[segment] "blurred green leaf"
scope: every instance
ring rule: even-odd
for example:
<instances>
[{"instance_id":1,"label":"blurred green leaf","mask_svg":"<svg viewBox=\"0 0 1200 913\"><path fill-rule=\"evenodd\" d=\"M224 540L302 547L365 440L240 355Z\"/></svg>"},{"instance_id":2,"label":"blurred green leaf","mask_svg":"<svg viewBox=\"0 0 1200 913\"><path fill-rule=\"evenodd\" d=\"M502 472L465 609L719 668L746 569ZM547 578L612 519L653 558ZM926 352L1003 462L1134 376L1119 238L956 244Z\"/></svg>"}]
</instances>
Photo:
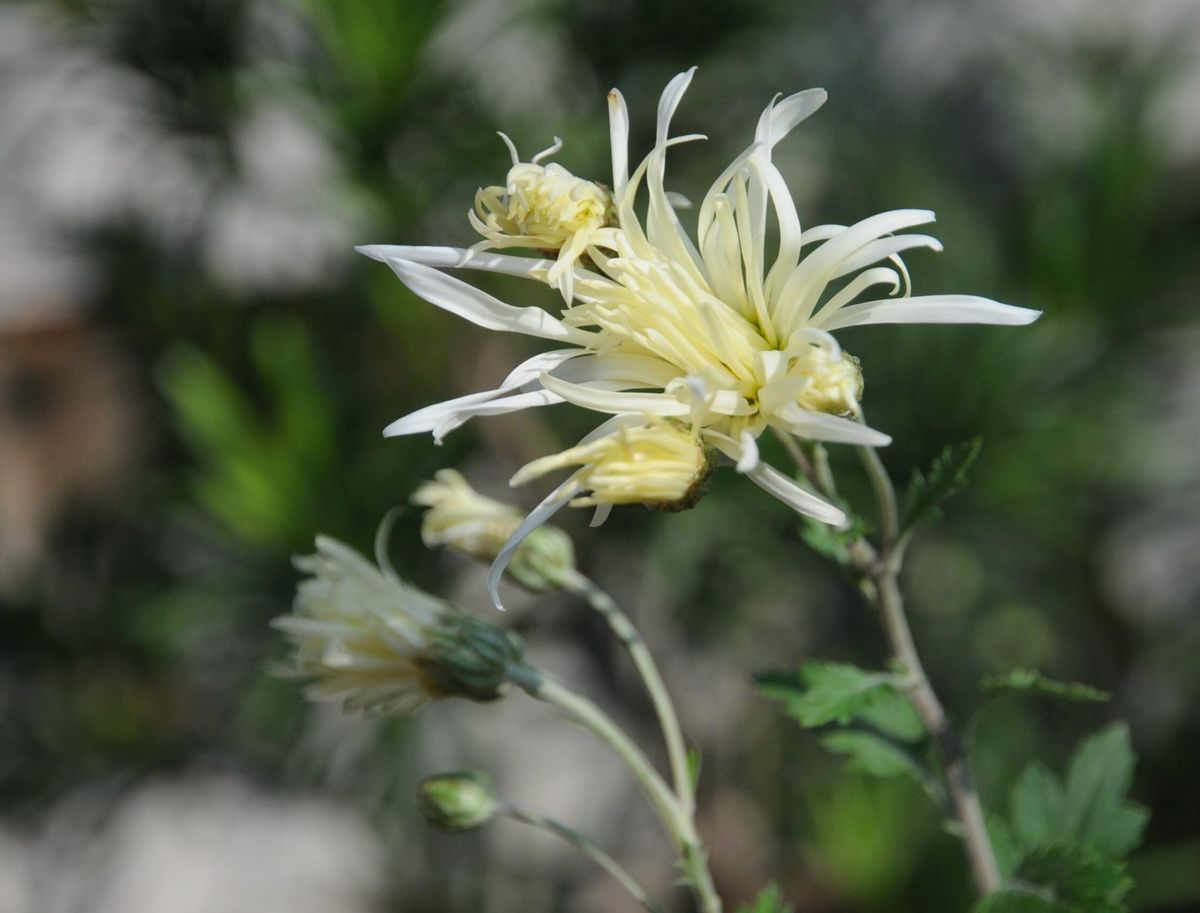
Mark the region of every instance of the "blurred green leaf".
<instances>
[{"instance_id":1,"label":"blurred green leaf","mask_svg":"<svg viewBox=\"0 0 1200 913\"><path fill-rule=\"evenodd\" d=\"M1014 787L1011 799L1011 809L1013 829L1022 846L1027 849L1041 848L1055 844L1065 836L1064 827L1066 816L1066 795L1056 776L1040 762L1034 762L1026 767Z\"/></svg>"},{"instance_id":2,"label":"blurred green leaf","mask_svg":"<svg viewBox=\"0 0 1200 913\"><path fill-rule=\"evenodd\" d=\"M888 698L897 695L894 686L895 677L889 673L867 671L853 665L812 660L802 666L798 681L792 683L766 678L760 679L759 689L765 696L784 702L786 713L805 727L814 727L834 723L847 724L870 708L884 702L895 708Z\"/></svg>"},{"instance_id":3,"label":"blurred green leaf","mask_svg":"<svg viewBox=\"0 0 1200 913\"><path fill-rule=\"evenodd\" d=\"M843 566L849 563L849 545L869 531L866 522L860 517L849 515L849 527L840 529L810 517L802 517L800 533L802 540L817 553Z\"/></svg>"},{"instance_id":4,"label":"blurred green leaf","mask_svg":"<svg viewBox=\"0 0 1200 913\"><path fill-rule=\"evenodd\" d=\"M737 913L792 913L793 908L785 903L777 885L771 884L762 890L762 891L753 903L749 905L744 904L737 907Z\"/></svg>"},{"instance_id":5,"label":"blurred green leaf","mask_svg":"<svg viewBox=\"0 0 1200 913\"><path fill-rule=\"evenodd\" d=\"M1066 813L1068 825L1076 837L1105 856L1114 857L1125 854L1139 843L1149 813L1143 808L1125 800L1125 794L1131 782L1135 761L1127 726L1118 722L1086 740L1077 750L1070 762L1066 777Z\"/></svg>"},{"instance_id":6,"label":"blurred green leaf","mask_svg":"<svg viewBox=\"0 0 1200 913\"><path fill-rule=\"evenodd\" d=\"M848 756L847 769L882 778L909 776L924 786L928 778L928 774L924 766L910 751L878 734L861 730L843 730L828 733L821 738L822 745L832 752Z\"/></svg>"},{"instance_id":7,"label":"blurred green leaf","mask_svg":"<svg viewBox=\"0 0 1200 913\"><path fill-rule=\"evenodd\" d=\"M1015 669L1004 675L986 677L980 685L987 695L1019 694L1023 693L1048 696L1076 702L1106 702L1111 700L1111 694L1107 692L1082 683L1074 682L1065 682L1052 679L1035 670L1027 669Z\"/></svg>"},{"instance_id":8,"label":"blurred green leaf","mask_svg":"<svg viewBox=\"0 0 1200 913\"><path fill-rule=\"evenodd\" d=\"M1022 851L1017 839L1008 823L998 815L988 814L986 823L990 840L999 871L1003 879L1008 880L1015 872L1022 858Z\"/></svg>"},{"instance_id":9,"label":"blurred green leaf","mask_svg":"<svg viewBox=\"0 0 1200 913\"><path fill-rule=\"evenodd\" d=\"M1106 860L1085 847L1053 847L1030 854L1022 863L1013 879L1013 884L981 901L975 908L975 913L1123 913L1127 909L1124 899L1132 884L1123 864Z\"/></svg>"},{"instance_id":10,"label":"blurred green leaf","mask_svg":"<svg viewBox=\"0 0 1200 913\"><path fill-rule=\"evenodd\" d=\"M969 469L979 456L983 439L976 437L970 441L945 447L925 472L915 468L904 496L902 512L902 528L908 530L923 522L938 519L941 515L941 505L965 486Z\"/></svg>"}]
</instances>

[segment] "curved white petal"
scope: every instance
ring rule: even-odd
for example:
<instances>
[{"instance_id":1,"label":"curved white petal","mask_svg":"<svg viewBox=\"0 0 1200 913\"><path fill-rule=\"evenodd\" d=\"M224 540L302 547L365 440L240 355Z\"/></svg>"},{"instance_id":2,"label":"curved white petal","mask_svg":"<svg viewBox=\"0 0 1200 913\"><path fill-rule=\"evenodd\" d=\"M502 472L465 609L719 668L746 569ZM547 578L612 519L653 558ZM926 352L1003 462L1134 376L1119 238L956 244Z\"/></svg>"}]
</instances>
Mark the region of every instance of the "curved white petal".
<instances>
[{"instance_id":1,"label":"curved white petal","mask_svg":"<svg viewBox=\"0 0 1200 913\"><path fill-rule=\"evenodd\" d=\"M846 306L828 316L820 315L814 322L828 331L867 324L939 323L955 324L966 323L1015 326L1031 324L1040 316L1041 311L1005 304L981 297L966 295L932 295L898 299L887 299Z\"/></svg>"},{"instance_id":2,"label":"curved white petal","mask_svg":"<svg viewBox=\"0 0 1200 913\"><path fill-rule=\"evenodd\" d=\"M831 525L838 526L845 525L847 518L843 511L804 488L778 470L764 462L759 462L756 466L745 473L746 477L770 494L800 513Z\"/></svg>"},{"instance_id":3,"label":"curved white petal","mask_svg":"<svg viewBox=\"0 0 1200 913\"><path fill-rule=\"evenodd\" d=\"M686 71L678 74L670 80L660 97L657 114L656 137L656 145L661 146L668 140L670 123L674 114L693 78L697 68L693 66Z\"/></svg>"},{"instance_id":4,"label":"curved white petal","mask_svg":"<svg viewBox=\"0 0 1200 913\"><path fill-rule=\"evenodd\" d=\"M386 438L433 431L437 443L451 431L459 427L473 417L498 415L538 406L555 404L562 401L558 396L545 390L536 390L504 396L503 391L493 390L461 397L430 405L400 418L388 425L383 433Z\"/></svg>"},{"instance_id":5,"label":"curved white petal","mask_svg":"<svg viewBox=\"0 0 1200 913\"><path fill-rule=\"evenodd\" d=\"M813 114L826 102L828 95L824 89L814 88L793 94L778 102L774 102L764 110L756 129L755 139L766 143L769 147L773 147L801 122Z\"/></svg>"},{"instance_id":6,"label":"curved white petal","mask_svg":"<svg viewBox=\"0 0 1200 913\"><path fill-rule=\"evenodd\" d=\"M499 592L499 583L504 573L524 540L559 510L566 506L572 498L582 490L582 484L573 476L553 491L528 515L502 548L489 570L487 578L487 589L494 605L498 610L505 611Z\"/></svg>"},{"instance_id":7,"label":"curved white petal","mask_svg":"<svg viewBox=\"0 0 1200 913\"><path fill-rule=\"evenodd\" d=\"M610 142L613 178L613 194L615 199L619 199L623 196L628 180L628 157L629 119L627 106L622 94L615 88L608 93L610 129Z\"/></svg>"},{"instance_id":8,"label":"curved white petal","mask_svg":"<svg viewBox=\"0 0 1200 913\"><path fill-rule=\"evenodd\" d=\"M779 413L779 421L788 431L803 437L835 443L844 443L872 447L885 446L891 443L891 437L854 420L804 409L793 403Z\"/></svg>"},{"instance_id":9,"label":"curved white petal","mask_svg":"<svg viewBox=\"0 0 1200 913\"><path fill-rule=\"evenodd\" d=\"M354 248L358 252L377 261L387 263L394 258L440 268L458 268L475 269L509 275L533 278L542 281L557 261L549 259L511 256L467 248L443 246L397 245L361 245Z\"/></svg>"},{"instance_id":10,"label":"curved white petal","mask_svg":"<svg viewBox=\"0 0 1200 913\"><path fill-rule=\"evenodd\" d=\"M514 307L464 282L425 265L397 257L389 257L385 261L410 290L427 301L487 329L514 332L550 339L586 343L592 334L564 324L547 312L535 307Z\"/></svg>"},{"instance_id":11,"label":"curved white petal","mask_svg":"<svg viewBox=\"0 0 1200 913\"><path fill-rule=\"evenodd\" d=\"M549 374L543 374L541 380L543 386L557 394L564 400L595 411L617 414L630 413L642 413L665 416L687 415L690 407L671 394L661 393L623 392L600 389L595 386L568 382Z\"/></svg>"}]
</instances>

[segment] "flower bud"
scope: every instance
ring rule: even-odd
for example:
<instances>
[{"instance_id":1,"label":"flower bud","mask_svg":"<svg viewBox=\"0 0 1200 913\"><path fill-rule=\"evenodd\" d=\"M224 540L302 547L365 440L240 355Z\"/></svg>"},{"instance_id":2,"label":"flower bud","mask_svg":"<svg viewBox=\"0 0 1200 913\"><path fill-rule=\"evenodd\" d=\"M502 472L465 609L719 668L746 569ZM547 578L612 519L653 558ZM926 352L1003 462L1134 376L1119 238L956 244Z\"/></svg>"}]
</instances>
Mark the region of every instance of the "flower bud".
<instances>
[{"instance_id":1,"label":"flower bud","mask_svg":"<svg viewBox=\"0 0 1200 913\"><path fill-rule=\"evenodd\" d=\"M494 816L497 806L490 777L479 771L461 771L430 776L422 780L417 789L417 799L418 809L429 824L437 829L449 832L463 832L479 828Z\"/></svg>"},{"instance_id":2,"label":"flower bud","mask_svg":"<svg viewBox=\"0 0 1200 913\"><path fill-rule=\"evenodd\" d=\"M695 432L679 423L652 418L646 426L619 429L596 440L529 463L514 476L511 484L518 485L557 469L573 465L582 466L575 476L588 495L570 501L575 507L640 503L655 510L676 511L693 507L703 494L715 464Z\"/></svg>"},{"instance_id":3,"label":"flower bud","mask_svg":"<svg viewBox=\"0 0 1200 913\"><path fill-rule=\"evenodd\" d=\"M429 633L429 641L418 661L432 686L447 696L461 696L480 703L498 699L507 690L510 670L523 662L523 645L519 636L463 612L447 617Z\"/></svg>"}]
</instances>

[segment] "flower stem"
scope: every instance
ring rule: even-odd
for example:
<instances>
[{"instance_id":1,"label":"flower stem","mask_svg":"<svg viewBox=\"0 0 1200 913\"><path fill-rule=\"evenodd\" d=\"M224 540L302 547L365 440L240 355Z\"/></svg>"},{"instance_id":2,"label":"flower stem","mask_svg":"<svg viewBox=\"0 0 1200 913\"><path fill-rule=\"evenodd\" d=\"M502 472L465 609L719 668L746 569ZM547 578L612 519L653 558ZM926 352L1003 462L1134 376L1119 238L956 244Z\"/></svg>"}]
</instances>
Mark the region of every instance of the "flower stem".
<instances>
[{"instance_id":1,"label":"flower stem","mask_svg":"<svg viewBox=\"0 0 1200 913\"><path fill-rule=\"evenodd\" d=\"M943 706L927 676L912 637L898 581L902 550L897 547L900 537L900 520L894 485L874 448L862 447L859 454L879 504L882 546L878 555L863 539L854 545L852 553L858 572L873 585L862 589L880 613L894 658L904 671L906 690L928 734L935 745L978 893L985 897L999 889L1001 880L980 800L974 785L963 743L951 727Z\"/></svg>"},{"instance_id":2,"label":"flower stem","mask_svg":"<svg viewBox=\"0 0 1200 913\"><path fill-rule=\"evenodd\" d=\"M697 897L702 913L721 913L721 901L715 890L707 864L707 858L696 832L692 814L685 814L673 792L636 744L593 702L527 665L510 669L510 679L534 698L550 704L565 712L571 719L610 746L627 765L643 789L660 821L676 846L685 878Z\"/></svg>"},{"instance_id":3,"label":"flower stem","mask_svg":"<svg viewBox=\"0 0 1200 913\"><path fill-rule=\"evenodd\" d=\"M904 669L904 687L936 749L978 894L986 896L1001 888L1001 878L978 794L975 788L963 743L952 729L943 706L929 680L912 637L898 580L907 538L900 528L900 516L893 483L875 449L863 447L857 449L878 503L882 541L878 550L863 536L849 544L850 561L866 600L879 611L894 660ZM795 440L784 442L790 454L796 458L797 466L817 491L827 497L836 497L833 479L822 452L816 452L811 460Z\"/></svg>"},{"instance_id":4,"label":"flower stem","mask_svg":"<svg viewBox=\"0 0 1200 913\"><path fill-rule=\"evenodd\" d=\"M560 822L533 812L510 806L501 809L501 813L512 819L544 830L564 840L582 852L608 873L637 901L650 913L664 913L663 909L644 886L615 859L588 836Z\"/></svg>"},{"instance_id":5,"label":"flower stem","mask_svg":"<svg viewBox=\"0 0 1200 913\"><path fill-rule=\"evenodd\" d=\"M571 569L563 574L562 585L566 590L582 597L603 617L626 650L640 675L653 704L664 739L673 780L676 799L683 814L690 818L693 814L695 805L694 791L682 732L675 709L656 663L633 623L609 595L583 574Z\"/></svg>"}]
</instances>

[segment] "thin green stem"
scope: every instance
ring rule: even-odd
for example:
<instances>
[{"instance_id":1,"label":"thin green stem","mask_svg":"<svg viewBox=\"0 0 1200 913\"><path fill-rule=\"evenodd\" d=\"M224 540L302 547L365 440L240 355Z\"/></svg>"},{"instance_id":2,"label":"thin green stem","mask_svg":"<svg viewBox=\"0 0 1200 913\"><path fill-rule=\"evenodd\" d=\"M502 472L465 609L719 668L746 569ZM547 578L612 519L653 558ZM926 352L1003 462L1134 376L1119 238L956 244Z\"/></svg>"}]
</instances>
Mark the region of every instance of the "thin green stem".
<instances>
[{"instance_id":1,"label":"thin green stem","mask_svg":"<svg viewBox=\"0 0 1200 913\"><path fill-rule=\"evenodd\" d=\"M522 666L510 670L510 679L534 698L550 704L565 712L571 719L610 746L627 765L646 794L656 814L677 848L685 878L694 891L703 913L721 913L721 901L716 893L707 864L707 858L696 831L692 815L684 813L671 789L635 743L594 703L530 667Z\"/></svg>"},{"instance_id":2,"label":"thin green stem","mask_svg":"<svg viewBox=\"0 0 1200 913\"><path fill-rule=\"evenodd\" d=\"M694 790L683 735L674 706L656 663L633 623L610 596L584 575L573 569L563 575L562 584L565 589L580 596L603 617L627 652L641 677L652 702L663 735L677 800L683 814L690 818L694 814L695 803Z\"/></svg>"},{"instance_id":3,"label":"thin green stem","mask_svg":"<svg viewBox=\"0 0 1200 913\"><path fill-rule=\"evenodd\" d=\"M645 887L613 857L588 836L560 822L533 812L510 806L501 808L501 813L513 820L533 826L559 837L582 852L608 873L649 913L664 913L663 909Z\"/></svg>"}]
</instances>

